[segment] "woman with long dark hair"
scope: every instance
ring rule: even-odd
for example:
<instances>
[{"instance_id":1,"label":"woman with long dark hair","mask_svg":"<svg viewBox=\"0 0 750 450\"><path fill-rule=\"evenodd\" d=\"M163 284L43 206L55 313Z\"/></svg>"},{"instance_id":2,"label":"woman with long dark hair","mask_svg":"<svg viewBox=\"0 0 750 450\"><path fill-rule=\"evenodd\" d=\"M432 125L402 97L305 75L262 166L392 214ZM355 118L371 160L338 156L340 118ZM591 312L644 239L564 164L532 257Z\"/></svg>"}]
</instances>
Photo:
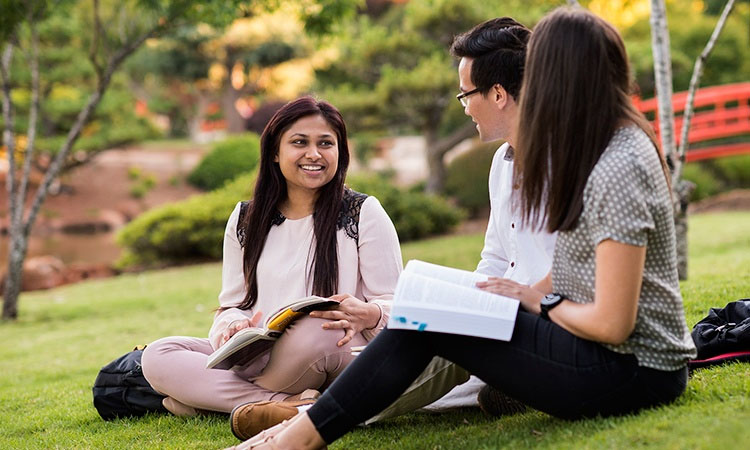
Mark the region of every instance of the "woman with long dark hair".
<instances>
[{"instance_id":1,"label":"woman with long dark hair","mask_svg":"<svg viewBox=\"0 0 750 450\"><path fill-rule=\"evenodd\" d=\"M240 448L320 449L390 404L415 379L435 355L451 360L503 393L537 409L565 419L625 414L674 401L684 390L687 382L686 363L696 352L686 324L677 276L672 204L668 172L647 123L631 104L629 69L624 45L617 31L607 22L580 8L562 8L544 17L532 32L522 88L515 179L520 188L517 203L530 225L546 219L549 231L559 231L550 276L530 287L500 278L477 284L479 288L520 299L521 305L510 342L466 336L406 330L384 330L306 413L264 432L246 442Z\"/></svg>"},{"instance_id":2,"label":"woman with long dark hair","mask_svg":"<svg viewBox=\"0 0 750 450\"><path fill-rule=\"evenodd\" d=\"M328 103L304 96L283 106L272 118L262 134L260 168L252 200L238 203L228 220L224 238L222 284L217 313L207 339L184 337L166 337L149 345L143 355L143 372L150 384L167 397L162 404L176 415L191 415L201 411L233 412L232 419L234 432L244 438L298 412L298 408L310 403L352 361L351 347L367 344L387 322L392 295L403 263L395 228L376 198L352 191L344 185L349 159L346 126L339 112ZM231 370L205 369L207 358L239 330L262 323L264 315L310 294L339 300L336 310L315 312L291 324L269 352L242 367Z\"/></svg>"}]
</instances>

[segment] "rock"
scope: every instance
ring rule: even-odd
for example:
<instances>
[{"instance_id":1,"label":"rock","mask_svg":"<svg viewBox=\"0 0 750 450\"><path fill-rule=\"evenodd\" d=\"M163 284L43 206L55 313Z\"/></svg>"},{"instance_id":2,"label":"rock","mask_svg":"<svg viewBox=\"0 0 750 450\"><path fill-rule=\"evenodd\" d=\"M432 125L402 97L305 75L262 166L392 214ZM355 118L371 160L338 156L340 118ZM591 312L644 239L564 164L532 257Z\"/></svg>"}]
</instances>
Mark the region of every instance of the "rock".
<instances>
[{"instance_id":1,"label":"rock","mask_svg":"<svg viewBox=\"0 0 750 450\"><path fill-rule=\"evenodd\" d=\"M48 289L85 280L111 277L119 274L119 271L104 263L96 264L71 264L67 268L60 259L50 255L30 258L25 261L22 277L22 291L28 291ZM0 277L0 290L4 286L5 275L3 272Z\"/></svg>"},{"instance_id":2,"label":"rock","mask_svg":"<svg viewBox=\"0 0 750 450\"><path fill-rule=\"evenodd\" d=\"M102 264L71 264L65 271L65 279L66 283L73 283L89 279L105 278L117 275L119 272L103 262Z\"/></svg>"},{"instance_id":3,"label":"rock","mask_svg":"<svg viewBox=\"0 0 750 450\"><path fill-rule=\"evenodd\" d=\"M99 212L99 220L104 223L108 225L110 230L116 230L122 227L128 222L128 218L122 213L116 210L110 209L104 209Z\"/></svg>"},{"instance_id":4,"label":"rock","mask_svg":"<svg viewBox=\"0 0 750 450\"><path fill-rule=\"evenodd\" d=\"M29 258L24 262L21 287L23 291L37 290L42 289L48 289L65 284L65 265L61 260L53 256L42 256Z\"/></svg>"}]
</instances>

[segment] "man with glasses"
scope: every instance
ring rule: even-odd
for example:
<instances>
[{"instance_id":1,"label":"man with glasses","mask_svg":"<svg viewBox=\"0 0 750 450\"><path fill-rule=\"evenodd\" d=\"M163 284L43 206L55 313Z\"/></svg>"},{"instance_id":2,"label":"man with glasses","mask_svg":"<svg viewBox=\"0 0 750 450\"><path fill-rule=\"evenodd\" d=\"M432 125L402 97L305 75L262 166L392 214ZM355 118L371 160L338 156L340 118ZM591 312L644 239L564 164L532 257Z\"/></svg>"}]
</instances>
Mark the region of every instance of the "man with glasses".
<instances>
[{"instance_id":1,"label":"man with glasses","mask_svg":"<svg viewBox=\"0 0 750 450\"><path fill-rule=\"evenodd\" d=\"M555 236L523 225L519 211L513 207L513 145L516 141L516 129L518 114L518 103L530 30L511 18L505 17L487 21L456 37L451 47L451 54L460 59L458 68L460 93L457 98L476 125L482 142L505 140L496 152L490 169L489 186L491 211L480 261L476 271L492 277L507 278L520 283L530 285L545 277L550 270ZM412 411L427 405L425 409L432 411L479 405L485 412L495 415L515 413L526 409L523 405L490 387L449 361L436 357L422 374L399 399L368 423Z\"/></svg>"}]
</instances>

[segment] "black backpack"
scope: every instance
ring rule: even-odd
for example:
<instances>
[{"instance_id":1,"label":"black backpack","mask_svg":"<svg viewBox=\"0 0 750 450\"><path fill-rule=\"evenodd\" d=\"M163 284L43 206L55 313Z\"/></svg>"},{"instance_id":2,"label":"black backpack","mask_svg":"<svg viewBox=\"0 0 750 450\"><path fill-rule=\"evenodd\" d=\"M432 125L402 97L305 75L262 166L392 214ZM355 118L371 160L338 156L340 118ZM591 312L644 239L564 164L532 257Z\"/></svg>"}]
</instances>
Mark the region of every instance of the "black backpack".
<instances>
[{"instance_id":1,"label":"black backpack","mask_svg":"<svg viewBox=\"0 0 750 450\"><path fill-rule=\"evenodd\" d=\"M143 350L136 347L133 351L129 352L106 365L101 369L93 385L93 403L101 417L105 420L111 420L122 417L139 417L149 412L168 413L161 402L165 397L154 390L143 376L141 365L141 358Z\"/></svg>"},{"instance_id":2,"label":"black backpack","mask_svg":"<svg viewBox=\"0 0 750 450\"><path fill-rule=\"evenodd\" d=\"M711 308L707 316L696 324L691 334L698 351L696 359L689 362L690 369L716 365L732 361L745 361L750 362L750 299L742 299L738 301L728 303L724 308Z\"/></svg>"}]
</instances>

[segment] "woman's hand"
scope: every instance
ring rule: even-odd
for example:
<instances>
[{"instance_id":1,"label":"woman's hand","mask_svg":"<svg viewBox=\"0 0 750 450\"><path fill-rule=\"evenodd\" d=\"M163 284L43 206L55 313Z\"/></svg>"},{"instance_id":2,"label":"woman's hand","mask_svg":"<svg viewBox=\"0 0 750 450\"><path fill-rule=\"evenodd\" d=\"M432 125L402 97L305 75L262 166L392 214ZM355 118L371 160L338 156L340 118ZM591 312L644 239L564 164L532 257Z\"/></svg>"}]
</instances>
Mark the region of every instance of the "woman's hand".
<instances>
[{"instance_id":1,"label":"woman's hand","mask_svg":"<svg viewBox=\"0 0 750 450\"><path fill-rule=\"evenodd\" d=\"M375 327L379 322L381 313L380 309L377 305L364 302L348 294L339 294L329 297L339 302L338 308L330 310L313 311L308 314L312 317L327 319L331 321L322 325L323 329L341 329L345 330L345 336L336 344L340 347L344 345L352 339L355 335L363 330Z\"/></svg>"},{"instance_id":2,"label":"woman's hand","mask_svg":"<svg viewBox=\"0 0 750 450\"><path fill-rule=\"evenodd\" d=\"M546 295L530 286L519 283L512 280L494 277L490 277L486 282L478 282L476 286L485 291L502 295L520 300L521 303L526 311L537 314L540 314L540 301Z\"/></svg>"},{"instance_id":3,"label":"woman's hand","mask_svg":"<svg viewBox=\"0 0 750 450\"><path fill-rule=\"evenodd\" d=\"M256 326L260 320L262 316L262 312L258 310L251 319L244 319L232 321L223 332L219 341L219 346L223 345L235 334L242 329Z\"/></svg>"}]
</instances>

